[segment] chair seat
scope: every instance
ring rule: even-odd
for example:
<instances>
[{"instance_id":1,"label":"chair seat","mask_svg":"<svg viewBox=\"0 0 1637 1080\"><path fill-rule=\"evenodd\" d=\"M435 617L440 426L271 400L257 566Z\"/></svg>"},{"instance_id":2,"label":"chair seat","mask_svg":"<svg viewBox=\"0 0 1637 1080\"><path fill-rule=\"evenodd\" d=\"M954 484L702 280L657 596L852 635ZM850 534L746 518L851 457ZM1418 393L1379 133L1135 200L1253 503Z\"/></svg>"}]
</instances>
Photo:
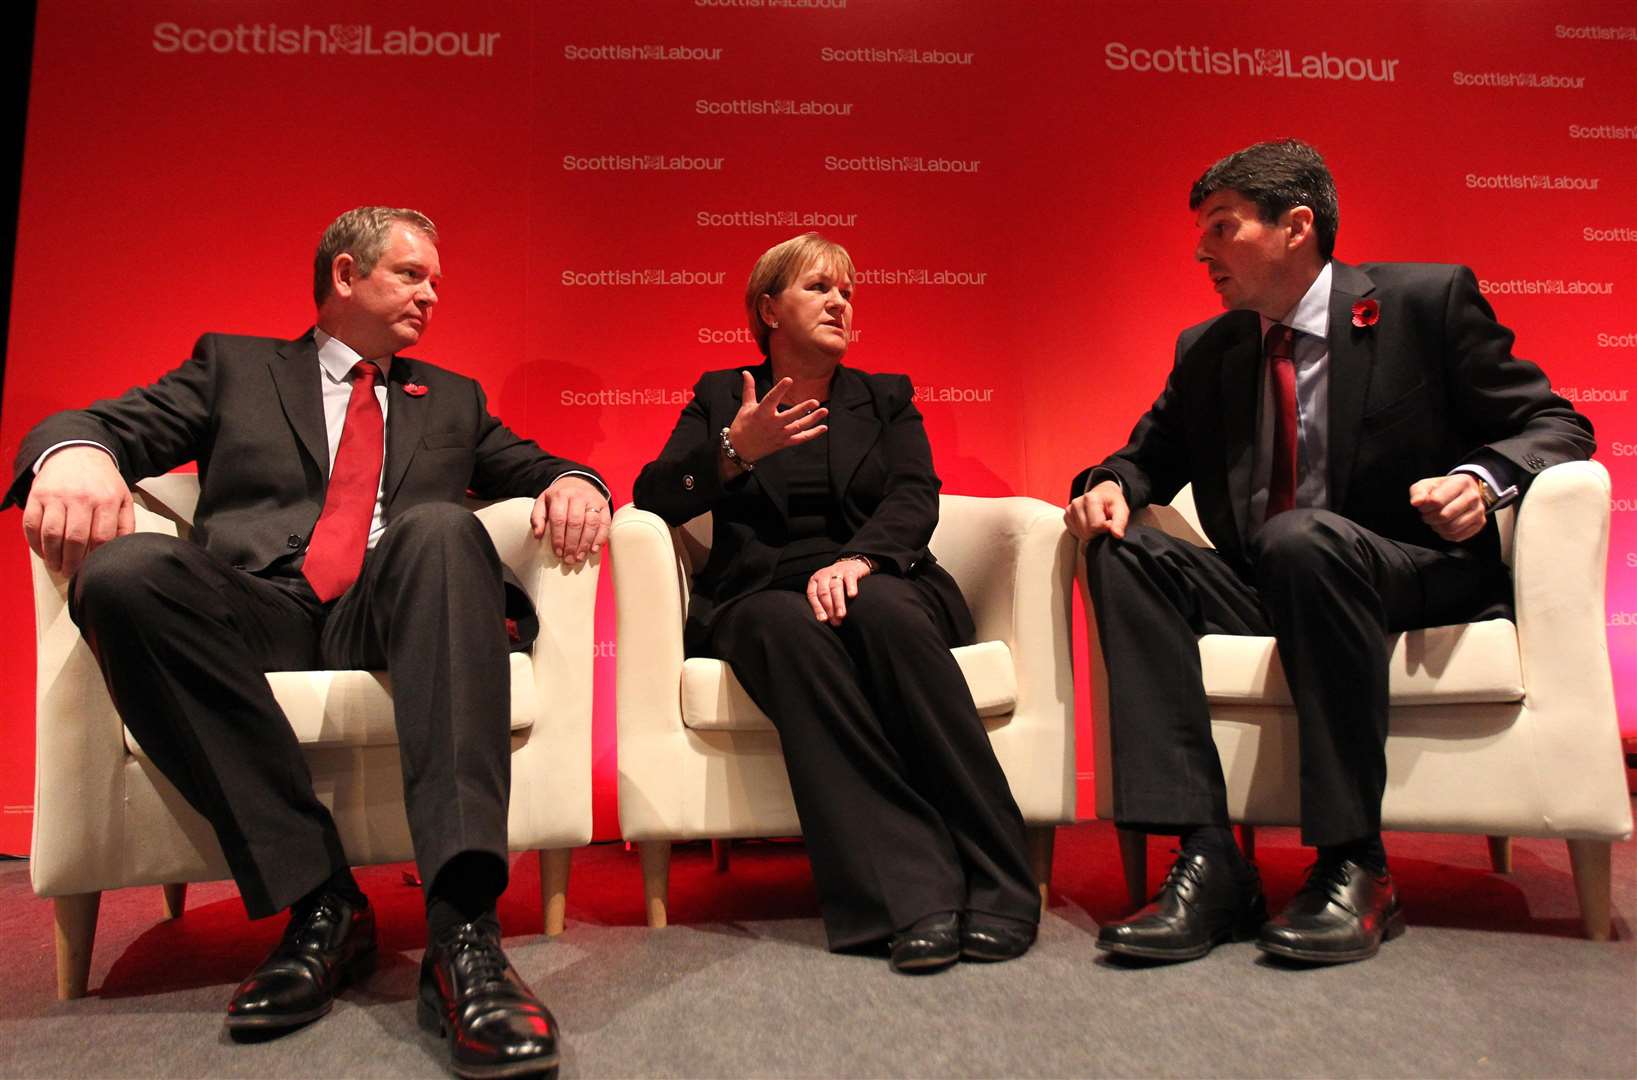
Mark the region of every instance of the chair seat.
<instances>
[{"instance_id":1,"label":"chair seat","mask_svg":"<svg viewBox=\"0 0 1637 1080\"><path fill-rule=\"evenodd\" d=\"M682 676L682 719L685 726L696 731L776 732L773 724L747 694L727 664L717 659L694 658L684 661ZM1016 674L1009 647L1002 641L988 641L952 650L982 718L1009 717L1016 708L1017 694Z\"/></svg>"},{"instance_id":2,"label":"chair seat","mask_svg":"<svg viewBox=\"0 0 1637 1080\"><path fill-rule=\"evenodd\" d=\"M269 672L267 681L302 745L316 748L390 746L398 743L388 676L384 673L355 670ZM531 658L525 653L510 654L511 730L515 733L529 728L538 718L539 706ZM123 737L130 753L145 757L127 728Z\"/></svg>"},{"instance_id":3,"label":"chair seat","mask_svg":"<svg viewBox=\"0 0 1637 1080\"><path fill-rule=\"evenodd\" d=\"M1393 705L1521 702L1524 692L1516 627L1509 619L1492 620L1409 631L1390 636L1389 701ZM1214 704L1292 705L1292 701L1273 638L1211 634L1200 638L1200 652L1207 699Z\"/></svg>"}]
</instances>

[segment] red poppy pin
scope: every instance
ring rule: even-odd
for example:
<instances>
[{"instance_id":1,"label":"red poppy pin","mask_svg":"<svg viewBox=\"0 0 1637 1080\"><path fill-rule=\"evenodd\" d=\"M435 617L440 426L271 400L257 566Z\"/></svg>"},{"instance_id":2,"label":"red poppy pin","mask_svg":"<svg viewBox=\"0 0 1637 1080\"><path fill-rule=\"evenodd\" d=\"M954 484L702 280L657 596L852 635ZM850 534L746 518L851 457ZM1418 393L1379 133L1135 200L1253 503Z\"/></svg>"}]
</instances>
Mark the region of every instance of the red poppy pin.
<instances>
[{"instance_id":1,"label":"red poppy pin","mask_svg":"<svg viewBox=\"0 0 1637 1080\"><path fill-rule=\"evenodd\" d=\"M428 388L426 385L409 382L403 384L403 391L410 396L415 397L422 397L428 393ZM1355 309L1355 324L1357 321L1357 309Z\"/></svg>"},{"instance_id":2,"label":"red poppy pin","mask_svg":"<svg viewBox=\"0 0 1637 1080\"><path fill-rule=\"evenodd\" d=\"M1351 313L1351 321L1353 326L1361 328L1367 328L1375 325L1379 320L1380 306L1377 300L1371 299L1361 299L1352 306Z\"/></svg>"}]
</instances>

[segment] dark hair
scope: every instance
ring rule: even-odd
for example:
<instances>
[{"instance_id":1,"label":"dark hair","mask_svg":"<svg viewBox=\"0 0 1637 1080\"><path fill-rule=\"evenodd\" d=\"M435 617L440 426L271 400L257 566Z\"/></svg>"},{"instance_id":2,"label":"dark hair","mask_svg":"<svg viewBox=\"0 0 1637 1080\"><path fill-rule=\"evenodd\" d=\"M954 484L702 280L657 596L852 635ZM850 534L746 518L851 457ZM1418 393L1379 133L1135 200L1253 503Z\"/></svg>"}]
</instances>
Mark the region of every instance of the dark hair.
<instances>
[{"instance_id":1,"label":"dark hair","mask_svg":"<svg viewBox=\"0 0 1637 1080\"><path fill-rule=\"evenodd\" d=\"M1339 222L1338 198L1333 177L1318 152L1308 144L1296 139L1260 142L1219 159L1191 186L1189 208L1195 211L1211 195L1222 190L1233 190L1256 204L1262 221L1274 224L1283 212L1295 206L1307 206L1313 211L1320 255L1327 260L1333 255Z\"/></svg>"}]
</instances>

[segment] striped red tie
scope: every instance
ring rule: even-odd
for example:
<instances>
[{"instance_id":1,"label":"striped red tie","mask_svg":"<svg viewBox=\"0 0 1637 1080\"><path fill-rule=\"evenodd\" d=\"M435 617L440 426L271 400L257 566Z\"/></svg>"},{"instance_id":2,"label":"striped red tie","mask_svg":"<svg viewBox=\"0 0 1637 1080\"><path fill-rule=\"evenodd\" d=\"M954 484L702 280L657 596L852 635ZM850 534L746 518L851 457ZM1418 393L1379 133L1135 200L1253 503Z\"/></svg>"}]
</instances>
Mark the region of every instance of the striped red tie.
<instances>
[{"instance_id":1,"label":"striped red tie","mask_svg":"<svg viewBox=\"0 0 1637 1080\"><path fill-rule=\"evenodd\" d=\"M340 596L358 577L363 562L379 488L383 458L383 415L373 389L381 370L371 361L360 361L350 370L353 382L342 432L321 513L314 529L301 570L320 600L326 602Z\"/></svg>"},{"instance_id":2,"label":"striped red tie","mask_svg":"<svg viewBox=\"0 0 1637 1080\"><path fill-rule=\"evenodd\" d=\"M1274 393L1275 419L1272 452L1272 469L1266 518L1294 508L1297 482L1298 432L1293 354L1294 332L1292 328L1281 324L1275 324L1268 329L1264 344L1269 370L1269 377Z\"/></svg>"}]
</instances>

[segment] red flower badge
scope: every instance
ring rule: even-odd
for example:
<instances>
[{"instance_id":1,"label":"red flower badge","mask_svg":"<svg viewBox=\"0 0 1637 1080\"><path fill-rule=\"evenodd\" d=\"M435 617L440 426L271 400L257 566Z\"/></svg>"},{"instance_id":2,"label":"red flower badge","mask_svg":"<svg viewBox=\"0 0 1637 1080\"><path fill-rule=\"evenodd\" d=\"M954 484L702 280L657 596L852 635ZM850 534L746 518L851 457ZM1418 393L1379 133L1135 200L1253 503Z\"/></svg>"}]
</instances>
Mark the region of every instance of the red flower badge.
<instances>
[{"instance_id":1,"label":"red flower badge","mask_svg":"<svg viewBox=\"0 0 1637 1080\"><path fill-rule=\"evenodd\" d=\"M1375 325L1379 320L1380 305L1375 299L1361 299L1352 306L1351 313L1351 321L1353 326L1361 328L1367 328Z\"/></svg>"},{"instance_id":2,"label":"red flower badge","mask_svg":"<svg viewBox=\"0 0 1637 1080\"><path fill-rule=\"evenodd\" d=\"M403 391L410 396L415 397L420 397L428 394L428 386L410 382L403 384ZM1357 322L1356 308L1355 310L1355 322Z\"/></svg>"}]
</instances>

